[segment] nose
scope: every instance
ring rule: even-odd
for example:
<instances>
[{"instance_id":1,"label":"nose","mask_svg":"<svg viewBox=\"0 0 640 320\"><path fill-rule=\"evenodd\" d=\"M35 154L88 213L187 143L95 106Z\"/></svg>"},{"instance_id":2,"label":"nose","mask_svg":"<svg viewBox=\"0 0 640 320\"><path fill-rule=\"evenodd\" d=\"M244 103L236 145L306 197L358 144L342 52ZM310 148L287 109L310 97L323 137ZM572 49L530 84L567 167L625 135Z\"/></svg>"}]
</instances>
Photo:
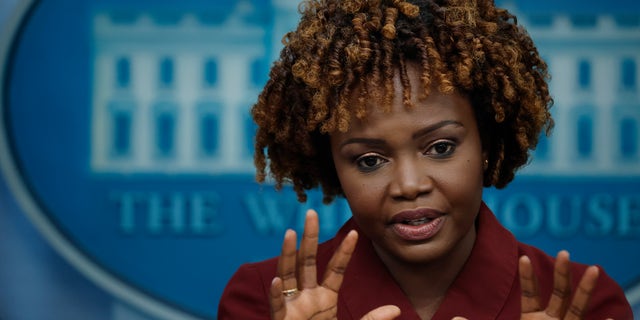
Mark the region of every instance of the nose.
<instances>
[{"instance_id":1,"label":"nose","mask_svg":"<svg viewBox=\"0 0 640 320\"><path fill-rule=\"evenodd\" d=\"M412 158L410 159L399 159L395 162L395 166L392 179L389 187L390 195L394 198L399 200L406 199L411 200L415 199L421 195L431 192L433 188L433 181L428 172L428 168L425 167L424 159Z\"/></svg>"}]
</instances>

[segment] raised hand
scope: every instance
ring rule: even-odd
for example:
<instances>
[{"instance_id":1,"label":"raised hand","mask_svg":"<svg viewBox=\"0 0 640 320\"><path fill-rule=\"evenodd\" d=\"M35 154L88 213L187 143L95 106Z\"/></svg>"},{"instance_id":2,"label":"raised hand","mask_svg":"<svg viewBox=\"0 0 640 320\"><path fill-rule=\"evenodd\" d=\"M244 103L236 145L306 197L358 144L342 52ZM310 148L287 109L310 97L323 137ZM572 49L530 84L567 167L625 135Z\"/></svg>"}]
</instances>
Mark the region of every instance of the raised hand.
<instances>
[{"instance_id":1,"label":"raised hand","mask_svg":"<svg viewBox=\"0 0 640 320\"><path fill-rule=\"evenodd\" d=\"M570 265L568 252L563 250L558 253L554 268L554 280L553 291L545 309L541 303L538 288L538 282L535 276L530 259L526 256L522 256L519 261L519 268L520 280L522 291L522 297L521 301L522 313L521 319L532 320L536 319L543 320L549 319L578 320L583 318L588 306L592 291L595 287L599 274L599 270L596 266L591 266L587 268L580 281L575 293L572 294Z\"/></svg>"},{"instance_id":2,"label":"raised hand","mask_svg":"<svg viewBox=\"0 0 640 320\"><path fill-rule=\"evenodd\" d=\"M277 276L273 279L270 292L271 318L275 320L304 320L311 319L315 320L336 319L337 313L338 292L343 280L344 273L356 245L358 234L354 231L349 232L333 256L328 265L321 284L317 283L316 258L319 230L317 212L309 210L306 216L303 235L300 245L300 249L296 252L296 233L292 230L286 230L281 253L278 261ZM365 315L361 320L392 320L400 314L399 308L392 306L383 306L372 311Z\"/></svg>"},{"instance_id":3,"label":"raised hand","mask_svg":"<svg viewBox=\"0 0 640 320\"><path fill-rule=\"evenodd\" d=\"M540 299L540 295L538 289L538 282L535 276L530 259L526 256L522 256L519 261L519 271L522 294L521 304L522 308L521 320L578 320L583 319L592 292L595 287L599 274L599 270L596 266L591 266L587 268L580 281L572 300L571 278L569 256L568 252L563 250L558 253L554 268L554 287L553 292L549 300L547 307L543 309ZM466 318L460 317L456 317L451 320L467 320Z\"/></svg>"}]
</instances>

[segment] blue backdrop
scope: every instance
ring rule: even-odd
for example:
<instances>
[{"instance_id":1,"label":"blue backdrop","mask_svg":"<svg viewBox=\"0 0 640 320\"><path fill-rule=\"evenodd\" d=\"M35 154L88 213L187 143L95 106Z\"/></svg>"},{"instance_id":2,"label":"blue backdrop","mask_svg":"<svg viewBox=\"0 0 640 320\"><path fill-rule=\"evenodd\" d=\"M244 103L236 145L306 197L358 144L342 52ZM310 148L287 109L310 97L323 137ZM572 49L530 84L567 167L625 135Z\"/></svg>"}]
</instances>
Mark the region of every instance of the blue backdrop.
<instances>
[{"instance_id":1,"label":"blue backdrop","mask_svg":"<svg viewBox=\"0 0 640 320\"><path fill-rule=\"evenodd\" d=\"M277 255L285 228L300 229L306 208L319 210L323 240L331 236L350 214L344 201L323 207L319 193L313 192L308 203L298 204L290 189L276 194L269 185L259 186L253 181L252 142L253 126L248 111L266 80L269 67L279 52L281 36L297 24L297 1L207 1L97 0L92 2L67 0L27 1L0 0L1 121L0 162L2 169L0 195L0 319L214 319L218 300L226 281L240 264ZM533 161L506 190L487 189L484 198L504 225L520 239L553 254L567 248L575 261L600 265L625 288L637 314L640 307L640 47L640 4L635 1L563 1L501 1L527 28L551 67L556 127L551 138L543 139Z\"/></svg>"}]
</instances>

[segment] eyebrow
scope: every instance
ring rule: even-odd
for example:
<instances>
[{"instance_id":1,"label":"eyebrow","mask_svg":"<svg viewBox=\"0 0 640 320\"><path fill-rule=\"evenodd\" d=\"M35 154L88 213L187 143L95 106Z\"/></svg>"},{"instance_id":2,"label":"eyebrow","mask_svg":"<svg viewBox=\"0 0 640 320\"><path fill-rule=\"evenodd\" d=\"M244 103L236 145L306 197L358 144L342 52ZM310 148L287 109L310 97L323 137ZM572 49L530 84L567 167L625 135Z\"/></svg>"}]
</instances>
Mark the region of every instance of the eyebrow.
<instances>
[{"instance_id":1,"label":"eyebrow","mask_svg":"<svg viewBox=\"0 0 640 320\"><path fill-rule=\"evenodd\" d=\"M458 127L464 127L464 126L461 122L453 120L443 120L445 121L438 122L428 126L414 133L412 136L413 139L429 134L432 132L444 127L452 125Z\"/></svg>"},{"instance_id":2,"label":"eyebrow","mask_svg":"<svg viewBox=\"0 0 640 320\"><path fill-rule=\"evenodd\" d=\"M412 135L412 140L422 136L430 134L432 132L444 127L452 125L458 127L465 127L461 122L453 120L443 120L445 121L438 122L421 129L413 134ZM381 139L369 138L350 138L340 144L341 149L345 145L357 143L372 145L384 145L385 141Z\"/></svg>"},{"instance_id":3,"label":"eyebrow","mask_svg":"<svg viewBox=\"0 0 640 320\"><path fill-rule=\"evenodd\" d=\"M340 144L340 148L344 147L345 145L352 144L363 144L380 146L385 144L384 140L380 139L366 138L351 138L346 140Z\"/></svg>"}]
</instances>

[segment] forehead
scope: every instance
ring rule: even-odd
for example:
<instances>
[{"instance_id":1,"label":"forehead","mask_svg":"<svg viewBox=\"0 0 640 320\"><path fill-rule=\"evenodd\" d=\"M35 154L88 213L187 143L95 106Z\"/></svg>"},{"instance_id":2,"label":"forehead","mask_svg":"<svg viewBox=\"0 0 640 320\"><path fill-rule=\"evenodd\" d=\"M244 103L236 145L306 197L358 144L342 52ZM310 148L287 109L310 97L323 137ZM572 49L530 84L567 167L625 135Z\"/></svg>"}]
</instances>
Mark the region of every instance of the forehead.
<instances>
[{"instance_id":1,"label":"forehead","mask_svg":"<svg viewBox=\"0 0 640 320\"><path fill-rule=\"evenodd\" d=\"M351 113L351 130L368 126L375 124L380 125L394 118L401 118L407 125L415 122L422 123L441 118L458 118L475 124L475 116L468 97L454 91L442 94L435 83L430 86L427 94L421 77L422 69L418 64L408 62L406 66L406 77L401 77L400 70L396 67L392 83L393 87L391 100L385 103L386 89L380 84L374 84L370 82L360 83L352 95L349 112ZM362 86L366 86L366 95L361 97ZM358 104L364 102L364 110L359 110Z\"/></svg>"},{"instance_id":2,"label":"forehead","mask_svg":"<svg viewBox=\"0 0 640 320\"><path fill-rule=\"evenodd\" d=\"M377 134L381 134L393 132L417 130L423 127L430 126L442 122L455 122L460 124L465 127L472 128L476 128L476 122L474 114L468 99L464 96L455 93L449 94L443 94L436 91L425 97L412 99L413 105L410 107L405 106L401 98L396 100L395 98L388 111L374 103L368 109L370 110L364 118L360 119L352 119L350 128L346 133L363 133L368 132Z\"/></svg>"}]
</instances>

